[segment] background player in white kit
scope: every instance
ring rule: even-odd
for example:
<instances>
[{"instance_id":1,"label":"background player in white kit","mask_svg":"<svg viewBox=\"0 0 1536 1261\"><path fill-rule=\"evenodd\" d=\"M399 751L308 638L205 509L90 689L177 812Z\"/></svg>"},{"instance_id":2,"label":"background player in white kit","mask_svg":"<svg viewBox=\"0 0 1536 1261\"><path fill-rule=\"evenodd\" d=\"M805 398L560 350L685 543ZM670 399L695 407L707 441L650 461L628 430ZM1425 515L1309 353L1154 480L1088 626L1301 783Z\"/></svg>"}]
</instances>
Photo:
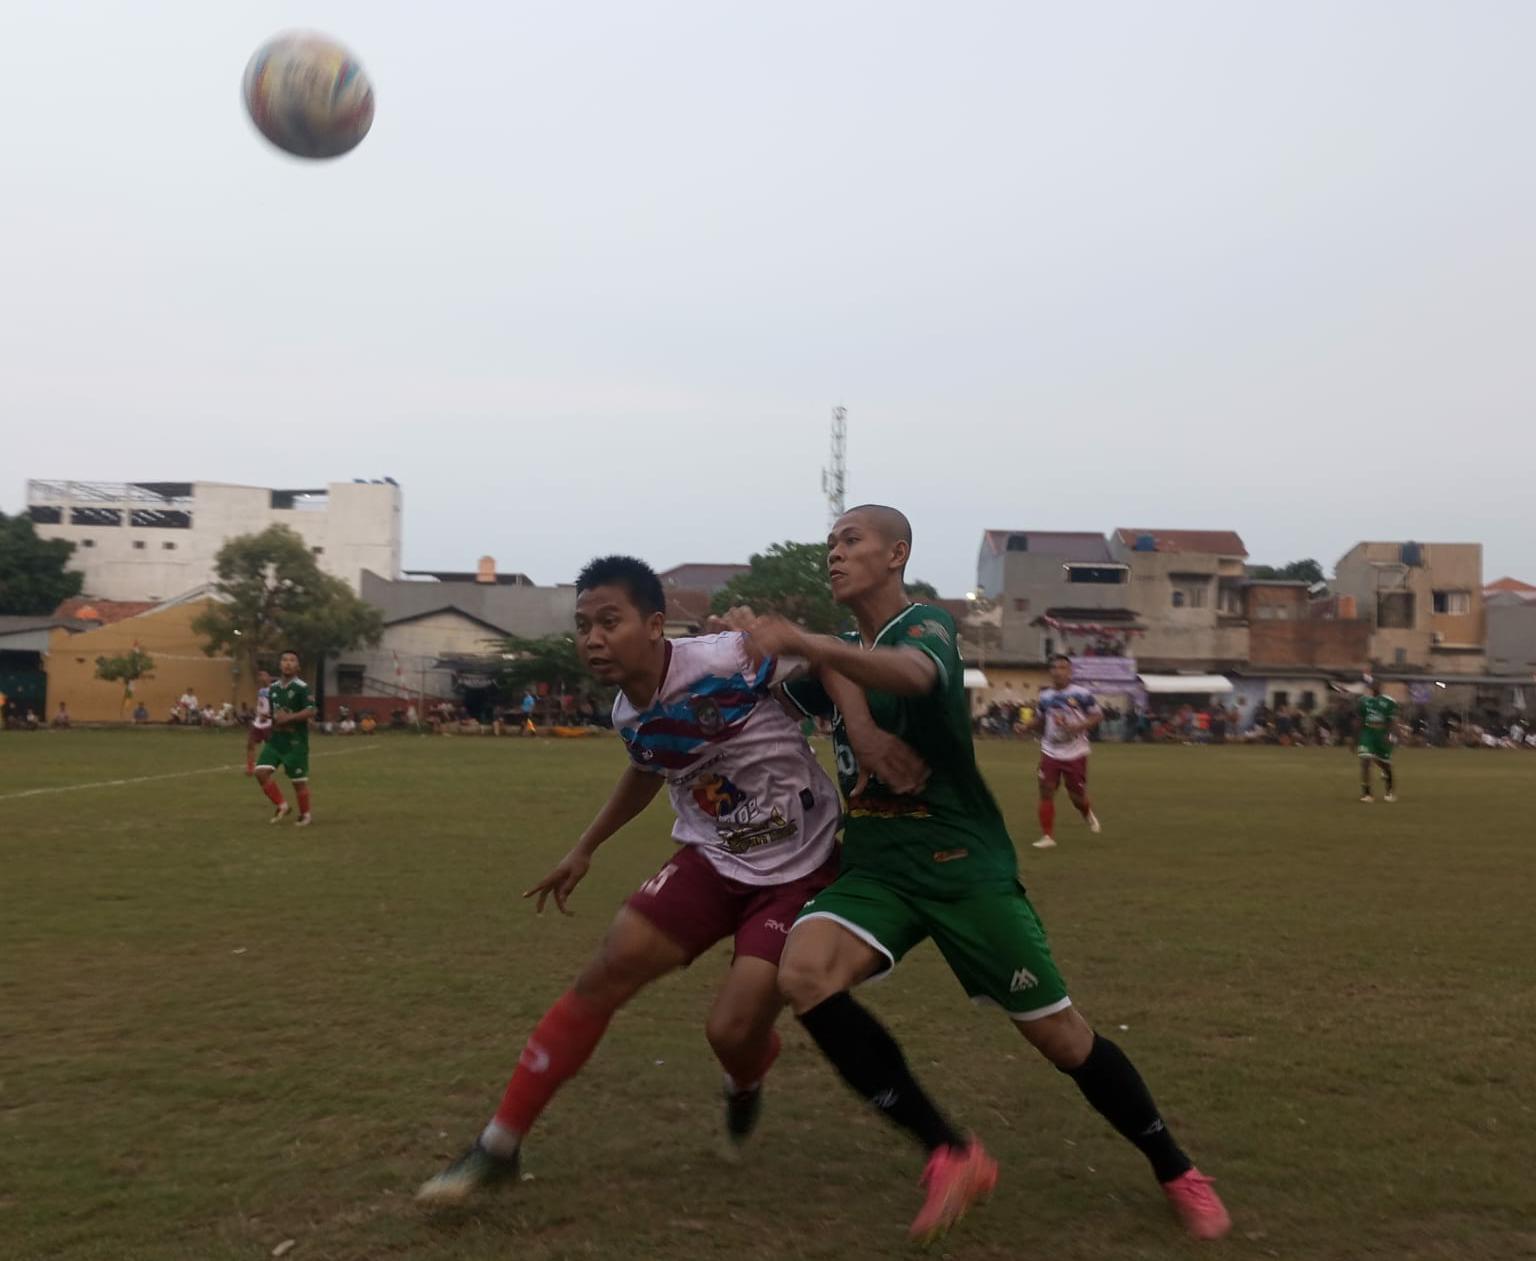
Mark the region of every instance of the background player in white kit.
<instances>
[{"instance_id":1,"label":"background player in white kit","mask_svg":"<svg viewBox=\"0 0 1536 1261\"><path fill-rule=\"evenodd\" d=\"M271 704L269 690L273 677L267 670L257 670L255 676L257 687L254 716L249 724L246 754L246 775L254 775L256 751L270 738L273 729Z\"/></svg>"},{"instance_id":2,"label":"background player in white kit","mask_svg":"<svg viewBox=\"0 0 1536 1261\"><path fill-rule=\"evenodd\" d=\"M1049 663L1052 686L1041 691L1035 725L1042 731L1040 763L1038 773L1039 793L1038 814L1043 836L1033 844L1035 848L1054 848L1055 796L1058 786L1064 782L1070 799L1085 820L1091 832L1098 833L1102 827L1092 809L1086 787L1087 763L1091 748L1089 733L1101 723L1103 715L1090 689L1072 682L1072 665L1068 656L1057 654Z\"/></svg>"},{"instance_id":3,"label":"background player in white kit","mask_svg":"<svg viewBox=\"0 0 1536 1261\"><path fill-rule=\"evenodd\" d=\"M467 1153L420 1187L417 1199L434 1204L460 1203L481 1189L515 1179L522 1139L562 1083L585 1065L614 1013L645 985L692 961L723 938L734 938L735 956L707 1019L706 1034L726 1073L726 1128L732 1140L744 1140L757 1121L762 1080L779 1052L777 966L789 928L802 906L836 876L835 836L842 817L838 793L798 729L770 691L790 671L772 657L754 667L739 632L669 640L664 637L665 594L651 567L630 557L612 556L590 562L577 579L576 643L585 665L600 681L620 686L612 716L631 760L603 808L559 866L523 896L553 897L561 913L599 846L647 807L665 782L676 817L672 835L678 845L666 863L622 905L595 956L534 1028L496 1114ZM895 738L872 733L873 744L858 757L889 785L916 788L927 773L920 759Z\"/></svg>"}]
</instances>

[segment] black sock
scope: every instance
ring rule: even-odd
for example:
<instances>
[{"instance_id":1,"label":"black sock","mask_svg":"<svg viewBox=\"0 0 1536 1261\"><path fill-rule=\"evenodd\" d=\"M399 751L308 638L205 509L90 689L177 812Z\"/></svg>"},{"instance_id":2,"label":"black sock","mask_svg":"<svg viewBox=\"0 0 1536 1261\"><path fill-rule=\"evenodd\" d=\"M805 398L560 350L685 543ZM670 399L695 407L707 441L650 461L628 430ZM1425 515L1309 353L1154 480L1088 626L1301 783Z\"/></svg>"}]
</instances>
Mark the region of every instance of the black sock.
<instances>
[{"instance_id":1,"label":"black sock","mask_svg":"<svg viewBox=\"0 0 1536 1261\"><path fill-rule=\"evenodd\" d=\"M1114 1128L1148 1158L1159 1182L1169 1182L1192 1168L1192 1162L1173 1139L1162 1119L1144 1081L1124 1052L1112 1041L1096 1033L1088 1058L1077 1069L1064 1070L1073 1079L1087 1100Z\"/></svg>"},{"instance_id":2,"label":"black sock","mask_svg":"<svg viewBox=\"0 0 1536 1261\"><path fill-rule=\"evenodd\" d=\"M942 1146L965 1146L965 1141L927 1097L910 1072L898 1044L884 1027L845 991L828 998L797 1018L847 1084L896 1124L909 1131L930 1153Z\"/></svg>"},{"instance_id":3,"label":"black sock","mask_svg":"<svg viewBox=\"0 0 1536 1261\"><path fill-rule=\"evenodd\" d=\"M1385 793L1389 795L1393 793L1393 788L1394 782L1393 771L1390 763L1382 762L1380 767L1384 783Z\"/></svg>"}]
</instances>

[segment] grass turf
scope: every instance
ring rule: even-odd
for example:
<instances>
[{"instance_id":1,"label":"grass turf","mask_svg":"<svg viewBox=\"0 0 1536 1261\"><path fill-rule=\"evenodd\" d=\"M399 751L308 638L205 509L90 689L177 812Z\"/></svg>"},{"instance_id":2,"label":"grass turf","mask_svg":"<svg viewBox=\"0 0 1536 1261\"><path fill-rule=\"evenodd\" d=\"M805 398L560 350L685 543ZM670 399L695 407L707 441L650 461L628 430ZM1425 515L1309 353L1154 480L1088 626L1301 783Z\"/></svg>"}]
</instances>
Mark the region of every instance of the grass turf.
<instances>
[{"instance_id":1,"label":"grass turf","mask_svg":"<svg viewBox=\"0 0 1536 1261\"><path fill-rule=\"evenodd\" d=\"M315 828L269 827L237 736L155 730L0 735L0 1253L9 1258L261 1258L289 1239L295 1259L866 1258L910 1256L903 1230L917 1206L918 1155L845 1091L790 1020L759 1137L739 1166L718 1159L718 1077L701 1029L725 949L651 989L620 1015L588 1069L557 1098L530 1143L521 1187L470 1212L433 1218L413 1208L412 1188L467 1143L493 1106L529 1028L594 947L616 903L664 859L669 815L660 803L603 852L566 918L534 915L518 895L566 850L622 764L618 743L398 737L315 741ZM1536 762L1520 754L1431 751L1400 754L1400 804L1358 805L1354 761L1346 751L1101 747L1091 783L1106 832L1091 838L1061 801L1060 849L1034 852L1032 750L991 743L980 754L1020 844L1021 866L1082 1009L1137 1059L1174 1128L1227 1198L1237 1226L1209 1255L1289 1258L1504 1258L1536 1255L1536 1146L1530 789ZM996 1014L973 1009L928 946L867 998L903 1041L922 1079L1003 1162L1000 1193L942 1245L955 1258L1165 1258L1189 1253L1142 1162Z\"/></svg>"}]
</instances>

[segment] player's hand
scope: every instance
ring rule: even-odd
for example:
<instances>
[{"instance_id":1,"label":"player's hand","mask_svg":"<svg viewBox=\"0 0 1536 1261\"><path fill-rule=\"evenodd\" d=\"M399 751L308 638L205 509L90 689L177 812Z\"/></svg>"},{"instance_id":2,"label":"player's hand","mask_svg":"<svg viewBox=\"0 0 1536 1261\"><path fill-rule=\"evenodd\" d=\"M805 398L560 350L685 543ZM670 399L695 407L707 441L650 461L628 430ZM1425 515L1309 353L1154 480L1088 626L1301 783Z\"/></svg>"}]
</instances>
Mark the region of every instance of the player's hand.
<instances>
[{"instance_id":1,"label":"player's hand","mask_svg":"<svg viewBox=\"0 0 1536 1261\"><path fill-rule=\"evenodd\" d=\"M759 618L750 606L738 605L727 610L722 614L713 614L706 620L706 629L712 632L740 631L750 633Z\"/></svg>"},{"instance_id":2,"label":"player's hand","mask_svg":"<svg viewBox=\"0 0 1536 1261\"><path fill-rule=\"evenodd\" d=\"M808 659L812 657L812 637L801 627L778 615L765 615L755 619L748 630L747 650L750 657L758 664L770 657L792 656Z\"/></svg>"},{"instance_id":3,"label":"player's hand","mask_svg":"<svg viewBox=\"0 0 1536 1261\"><path fill-rule=\"evenodd\" d=\"M931 771L924 760L904 741L875 726L855 740L851 737L858 769L857 779L849 794L850 799L860 797L872 777L899 795L916 795L926 787Z\"/></svg>"},{"instance_id":4,"label":"player's hand","mask_svg":"<svg viewBox=\"0 0 1536 1261\"><path fill-rule=\"evenodd\" d=\"M536 913L542 914L546 900L552 896L558 910L565 915L571 915L566 906L566 900L590 869L590 857L579 849L572 849L544 879L527 890L523 895L524 899L537 895Z\"/></svg>"}]
</instances>

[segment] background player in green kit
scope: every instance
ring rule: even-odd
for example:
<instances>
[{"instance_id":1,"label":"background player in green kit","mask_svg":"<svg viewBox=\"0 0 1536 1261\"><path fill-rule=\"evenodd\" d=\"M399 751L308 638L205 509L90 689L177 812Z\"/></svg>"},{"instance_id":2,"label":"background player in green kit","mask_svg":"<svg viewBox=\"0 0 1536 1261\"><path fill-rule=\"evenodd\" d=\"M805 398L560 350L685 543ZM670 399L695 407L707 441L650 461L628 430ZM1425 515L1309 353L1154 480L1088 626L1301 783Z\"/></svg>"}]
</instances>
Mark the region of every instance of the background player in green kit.
<instances>
[{"instance_id":1,"label":"background player in green kit","mask_svg":"<svg viewBox=\"0 0 1536 1261\"><path fill-rule=\"evenodd\" d=\"M1373 801L1371 766L1373 762L1380 768L1384 786L1384 800L1389 803L1396 801L1392 763L1392 735L1399 706L1396 701L1382 693L1380 681L1369 677L1370 694L1361 697L1357 704L1360 726L1357 742L1361 781L1362 802L1369 803Z\"/></svg>"},{"instance_id":2,"label":"background player in green kit","mask_svg":"<svg viewBox=\"0 0 1536 1261\"><path fill-rule=\"evenodd\" d=\"M258 756L254 773L265 794L275 805L271 823L277 823L291 811L275 780L275 771L281 766L294 786L299 810L298 826L308 826L312 821L310 806L308 724L316 713L308 684L298 677L300 662L297 653L289 649L281 655L279 668L281 677L267 689L271 709L272 731Z\"/></svg>"},{"instance_id":3,"label":"background player in green kit","mask_svg":"<svg viewBox=\"0 0 1536 1261\"><path fill-rule=\"evenodd\" d=\"M829 538L827 562L833 595L853 612L859 630L840 639L809 634L780 618L760 618L751 629L755 652L803 657L822 682L790 683L785 692L808 712L824 713L850 683L867 693L869 720L912 746L932 772L924 790L903 798L873 780L848 801L841 869L837 880L808 903L795 923L781 963L780 986L800 1022L848 1084L928 1148L927 1199L911 1230L920 1239L940 1234L996 1184L996 1165L976 1141L964 1139L922 1091L890 1033L849 994L853 986L887 971L924 938L932 938L969 996L1004 1009L1027 1040L1069 1077L1113 1127L1143 1152L1190 1234L1213 1239L1228 1232L1231 1220L1211 1187L1171 1137L1140 1075L1120 1048L1093 1030L1071 1003L1042 926L1018 878L1014 845L976 764L954 623L942 609L907 601L902 580L912 540L907 519L894 509L869 504L842 515ZM833 720L837 767L845 792L859 775L847 728L860 707L837 705Z\"/></svg>"}]
</instances>

